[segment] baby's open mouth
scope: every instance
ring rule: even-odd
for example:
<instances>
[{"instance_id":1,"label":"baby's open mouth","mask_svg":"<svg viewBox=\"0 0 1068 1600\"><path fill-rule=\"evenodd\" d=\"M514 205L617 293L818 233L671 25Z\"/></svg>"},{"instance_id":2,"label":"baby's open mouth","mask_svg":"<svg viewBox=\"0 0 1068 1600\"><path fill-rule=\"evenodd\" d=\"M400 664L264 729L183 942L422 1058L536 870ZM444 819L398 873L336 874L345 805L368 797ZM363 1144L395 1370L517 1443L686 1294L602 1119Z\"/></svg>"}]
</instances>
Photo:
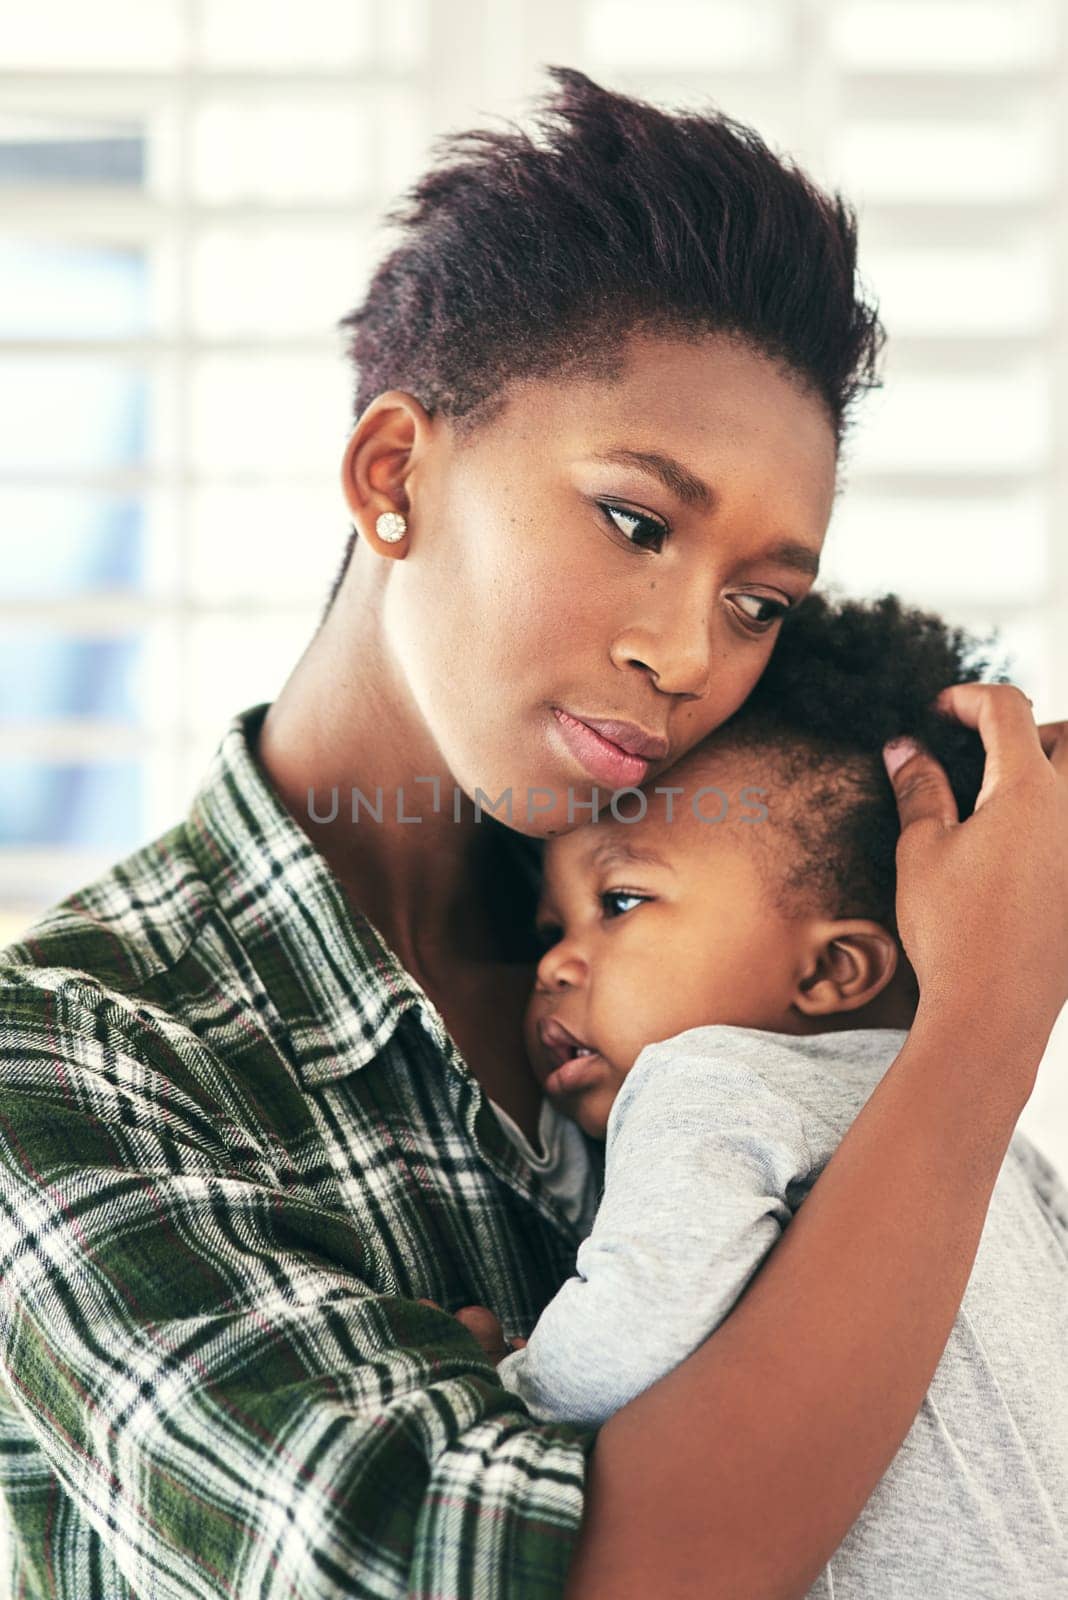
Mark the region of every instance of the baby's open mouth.
<instances>
[{"instance_id":1,"label":"baby's open mouth","mask_svg":"<svg viewBox=\"0 0 1068 1600\"><path fill-rule=\"evenodd\" d=\"M597 1054L594 1049L579 1039L563 1024L557 1018L543 1018L538 1024L538 1035L545 1052L550 1070L554 1070L564 1062L579 1056Z\"/></svg>"}]
</instances>

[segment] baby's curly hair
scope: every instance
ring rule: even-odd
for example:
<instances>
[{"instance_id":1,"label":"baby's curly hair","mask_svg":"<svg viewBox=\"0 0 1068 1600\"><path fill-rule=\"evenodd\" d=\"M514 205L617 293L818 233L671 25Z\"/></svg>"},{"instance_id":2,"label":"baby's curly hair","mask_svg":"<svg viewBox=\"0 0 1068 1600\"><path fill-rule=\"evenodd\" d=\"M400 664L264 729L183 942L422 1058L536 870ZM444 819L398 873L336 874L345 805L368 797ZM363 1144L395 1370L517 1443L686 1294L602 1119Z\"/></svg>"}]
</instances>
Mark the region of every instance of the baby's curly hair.
<instances>
[{"instance_id":1,"label":"baby's curly hair","mask_svg":"<svg viewBox=\"0 0 1068 1600\"><path fill-rule=\"evenodd\" d=\"M878 383L878 360L885 337L875 308L857 281L856 215L840 196L826 194L749 128L714 108L673 112L599 85L578 69L549 66L552 81L529 134L518 124L446 134L433 144L436 161L384 216L401 229L400 241L377 267L362 303L338 322L356 378L354 408L357 419L376 395L395 387L413 394L430 414L442 412L462 439L497 414L512 380L560 374L611 380L621 367L626 338L638 329L691 340L712 331L734 334L784 366L822 399L839 442L855 398ZM336 595L353 547L354 535L327 603Z\"/></svg>"},{"instance_id":2,"label":"baby's curly hair","mask_svg":"<svg viewBox=\"0 0 1068 1600\"><path fill-rule=\"evenodd\" d=\"M974 636L927 611L906 606L893 593L872 601L836 600L814 592L787 613L767 668L744 706L683 759L729 751L769 755L777 782L766 800L771 821L786 824L798 849L795 861L783 880L778 853L774 871L784 909L819 909L829 916L874 919L896 935L895 900L898 812L881 753L884 742L905 734L918 739L944 766L963 821L973 811L982 781L985 753L978 733L931 706L941 688L968 681L1007 682L1007 674L987 653L996 640Z\"/></svg>"}]
</instances>

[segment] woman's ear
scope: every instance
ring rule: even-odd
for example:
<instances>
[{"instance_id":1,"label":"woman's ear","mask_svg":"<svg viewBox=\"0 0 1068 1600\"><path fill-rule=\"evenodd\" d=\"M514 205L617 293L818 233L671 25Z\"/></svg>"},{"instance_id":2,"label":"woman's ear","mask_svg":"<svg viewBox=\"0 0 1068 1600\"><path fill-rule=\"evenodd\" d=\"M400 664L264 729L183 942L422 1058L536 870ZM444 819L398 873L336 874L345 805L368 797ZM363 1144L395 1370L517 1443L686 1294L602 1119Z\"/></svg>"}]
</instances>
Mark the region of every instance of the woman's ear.
<instances>
[{"instance_id":1,"label":"woman's ear","mask_svg":"<svg viewBox=\"0 0 1068 1600\"><path fill-rule=\"evenodd\" d=\"M418 400L403 391L389 390L376 397L361 415L346 445L341 466L342 489L355 529L371 549L394 558L404 554L409 546L406 539L400 548L379 538L376 520L382 512L396 512L410 519L412 510L408 493L408 480L418 454L424 449L431 432L430 419Z\"/></svg>"},{"instance_id":2,"label":"woman's ear","mask_svg":"<svg viewBox=\"0 0 1068 1600\"><path fill-rule=\"evenodd\" d=\"M898 967L899 949L896 941L879 923L859 919L814 923L802 972L799 976L792 1003L804 1015L815 1017L859 1009L870 1002L889 984Z\"/></svg>"}]
</instances>

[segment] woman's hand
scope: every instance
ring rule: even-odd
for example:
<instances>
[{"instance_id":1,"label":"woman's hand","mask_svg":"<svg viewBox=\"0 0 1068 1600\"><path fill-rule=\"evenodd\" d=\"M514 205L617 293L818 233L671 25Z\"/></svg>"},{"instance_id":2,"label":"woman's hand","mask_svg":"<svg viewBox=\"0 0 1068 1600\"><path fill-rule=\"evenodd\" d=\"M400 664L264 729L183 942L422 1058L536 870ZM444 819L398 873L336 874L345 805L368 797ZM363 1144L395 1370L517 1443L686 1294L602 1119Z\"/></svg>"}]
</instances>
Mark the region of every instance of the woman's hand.
<instances>
[{"instance_id":1,"label":"woman's hand","mask_svg":"<svg viewBox=\"0 0 1068 1600\"><path fill-rule=\"evenodd\" d=\"M903 944L918 978L922 1008L980 1010L996 1006L1000 1022L1044 1042L1068 996L1068 722L1036 727L1029 700L1012 685L964 684L944 690L936 704L979 732L987 752L984 779L973 816L961 823L943 768L922 750L891 771L902 827L897 854L897 916ZM887 766L890 770L895 746L889 746Z\"/></svg>"}]
</instances>

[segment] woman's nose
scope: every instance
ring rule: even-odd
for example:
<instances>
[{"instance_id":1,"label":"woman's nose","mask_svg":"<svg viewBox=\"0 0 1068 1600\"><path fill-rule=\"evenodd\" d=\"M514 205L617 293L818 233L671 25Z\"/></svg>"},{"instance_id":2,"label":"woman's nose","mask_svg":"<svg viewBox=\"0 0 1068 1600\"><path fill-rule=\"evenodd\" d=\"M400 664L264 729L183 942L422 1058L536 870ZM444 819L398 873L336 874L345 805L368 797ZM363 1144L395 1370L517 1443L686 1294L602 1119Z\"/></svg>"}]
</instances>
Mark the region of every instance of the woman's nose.
<instances>
[{"instance_id":1,"label":"woman's nose","mask_svg":"<svg viewBox=\"0 0 1068 1600\"><path fill-rule=\"evenodd\" d=\"M647 670L652 676L656 687L664 693L699 698L707 694L711 678L713 646L711 620L713 602L698 583L688 590L665 599L655 618L625 628L616 637L611 652L612 663L623 670L635 665Z\"/></svg>"}]
</instances>

